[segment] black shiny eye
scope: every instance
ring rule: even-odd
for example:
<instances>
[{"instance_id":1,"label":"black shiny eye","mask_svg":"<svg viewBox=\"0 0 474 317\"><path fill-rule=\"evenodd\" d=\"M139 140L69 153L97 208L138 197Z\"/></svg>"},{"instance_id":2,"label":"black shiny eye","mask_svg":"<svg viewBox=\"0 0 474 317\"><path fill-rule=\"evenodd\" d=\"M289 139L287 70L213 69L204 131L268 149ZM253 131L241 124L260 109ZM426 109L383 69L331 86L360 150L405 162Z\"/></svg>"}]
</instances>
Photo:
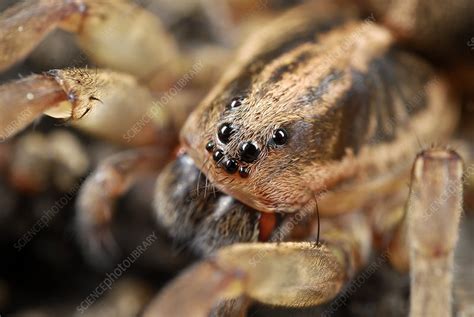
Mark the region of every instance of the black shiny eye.
<instances>
[{"instance_id":1,"label":"black shiny eye","mask_svg":"<svg viewBox=\"0 0 474 317\"><path fill-rule=\"evenodd\" d=\"M287 143L288 139L288 135L285 129L281 128L279 128L275 130L272 136L272 139L276 145L283 145Z\"/></svg>"},{"instance_id":2,"label":"black shiny eye","mask_svg":"<svg viewBox=\"0 0 474 317\"><path fill-rule=\"evenodd\" d=\"M240 149L240 159L245 162L250 163L254 162L258 157L260 153L260 151L256 145L252 142L246 142L241 144Z\"/></svg>"},{"instance_id":3,"label":"black shiny eye","mask_svg":"<svg viewBox=\"0 0 474 317\"><path fill-rule=\"evenodd\" d=\"M213 141L209 141L206 145L206 149L208 152L212 152L214 148L214 143Z\"/></svg>"},{"instance_id":4,"label":"black shiny eye","mask_svg":"<svg viewBox=\"0 0 474 317\"><path fill-rule=\"evenodd\" d=\"M246 178L248 177L250 172L249 168L241 166L239 169L239 173L242 178Z\"/></svg>"},{"instance_id":5,"label":"black shiny eye","mask_svg":"<svg viewBox=\"0 0 474 317\"><path fill-rule=\"evenodd\" d=\"M228 107L232 109L241 106L242 102L243 99L240 97L235 97L237 98L233 98L229 104Z\"/></svg>"},{"instance_id":6,"label":"black shiny eye","mask_svg":"<svg viewBox=\"0 0 474 317\"><path fill-rule=\"evenodd\" d=\"M223 123L218 129L218 137L221 142L225 144L229 143L230 139L230 137L234 132L234 130L229 123Z\"/></svg>"},{"instance_id":7,"label":"black shiny eye","mask_svg":"<svg viewBox=\"0 0 474 317\"><path fill-rule=\"evenodd\" d=\"M229 159L223 163L224 169L230 174L232 174L236 172L238 168L238 164L236 160L232 159Z\"/></svg>"},{"instance_id":8,"label":"black shiny eye","mask_svg":"<svg viewBox=\"0 0 474 317\"><path fill-rule=\"evenodd\" d=\"M217 162L221 161L224 156L224 152L221 150L216 150L213 154L213 158L215 162Z\"/></svg>"}]
</instances>

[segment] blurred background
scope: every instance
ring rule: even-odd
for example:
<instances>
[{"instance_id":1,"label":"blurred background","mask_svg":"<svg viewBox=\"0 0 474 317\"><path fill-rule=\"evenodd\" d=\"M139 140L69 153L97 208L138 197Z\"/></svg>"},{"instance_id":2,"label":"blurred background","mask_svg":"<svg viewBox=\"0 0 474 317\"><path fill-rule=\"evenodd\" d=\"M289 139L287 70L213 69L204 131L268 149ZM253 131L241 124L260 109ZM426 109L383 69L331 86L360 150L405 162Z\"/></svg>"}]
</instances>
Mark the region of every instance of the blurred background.
<instances>
[{"instance_id":1,"label":"blurred background","mask_svg":"<svg viewBox=\"0 0 474 317\"><path fill-rule=\"evenodd\" d=\"M44 116L11 140L0 143L0 316L32 317L55 316L138 316L152 296L173 277L197 258L184 246L176 244L156 224L149 199L153 190L155 174L141 182L118 201L116 208L118 212L113 224L113 231L123 258L133 251L150 233L155 232L158 238L114 284L82 314L77 308L115 267L116 263L99 267L83 253L74 226L75 203L77 192L84 180L104 158L125 149L125 145L105 141L77 130L66 122ZM231 63L236 48L248 35L281 12L301 2L286 0L227 0L223 1L185 0L136 0L138 4L158 16L171 36L175 38L181 50L200 54L207 70L199 78L204 84L196 84L193 93L186 97L196 104L215 82L225 66ZM346 303L335 311L331 316L406 316L409 291L409 278L392 270L388 263L383 262L374 274L370 275L365 284L349 297ZM47 36L25 60L0 74L0 84L31 74L64 67L97 67L82 51L71 34L57 29ZM465 212L462 218L461 239L456 255L456 298L469 299L474 306L474 218L472 212ZM318 308L286 310L255 305L248 316L317 316L331 307L330 304ZM0 0L0 12L18 1ZM40 226L39 221L46 213L49 218Z\"/></svg>"}]
</instances>

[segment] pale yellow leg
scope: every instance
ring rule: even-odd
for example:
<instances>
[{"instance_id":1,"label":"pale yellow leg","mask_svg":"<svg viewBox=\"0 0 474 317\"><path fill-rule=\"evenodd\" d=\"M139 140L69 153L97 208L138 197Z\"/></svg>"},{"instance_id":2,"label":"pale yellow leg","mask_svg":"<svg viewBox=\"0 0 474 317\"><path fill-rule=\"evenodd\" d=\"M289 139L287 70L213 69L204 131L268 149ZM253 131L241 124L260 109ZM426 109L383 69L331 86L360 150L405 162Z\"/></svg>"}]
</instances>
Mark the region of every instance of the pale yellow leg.
<instances>
[{"instance_id":1,"label":"pale yellow leg","mask_svg":"<svg viewBox=\"0 0 474 317\"><path fill-rule=\"evenodd\" d=\"M175 42L168 34L157 17L130 1L122 0L25 0L18 3L0 15L0 71L25 58L41 41L47 34L57 28L62 28L75 33L81 47L98 65L132 74L140 78L147 78L158 73L169 80L169 75L173 76L180 72L180 62L181 58Z\"/></svg>"},{"instance_id":2,"label":"pale yellow leg","mask_svg":"<svg viewBox=\"0 0 474 317\"><path fill-rule=\"evenodd\" d=\"M408 201L407 222L411 283L410 316L414 317L431 316L452 316L452 308L453 254L457 242L460 217L462 212L463 174L463 164L461 158L453 151L435 149L422 152L417 158L413 168L410 196Z\"/></svg>"},{"instance_id":3,"label":"pale yellow leg","mask_svg":"<svg viewBox=\"0 0 474 317\"><path fill-rule=\"evenodd\" d=\"M40 116L49 108L54 106L63 101L67 100L67 96L64 91L54 78L46 75L34 75L0 86L0 143L11 137L27 126L34 120Z\"/></svg>"},{"instance_id":4,"label":"pale yellow leg","mask_svg":"<svg viewBox=\"0 0 474 317\"><path fill-rule=\"evenodd\" d=\"M58 27L63 20L70 17L75 14L79 14L84 7L80 1L46 0L28 0L26 1L20 1L14 6L8 9L0 15L0 71L4 70L13 64L25 58L38 44L46 35Z\"/></svg>"},{"instance_id":5,"label":"pale yellow leg","mask_svg":"<svg viewBox=\"0 0 474 317\"><path fill-rule=\"evenodd\" d=\"M345 283L366 263L372 237L368 219L359 214L350 214L322 223L324 230L321 236L325 239L322 245L311 242L253 243L232 245L219 250L214 256L195 265L183 273L163 290L155 299L145 312L145 317L158 316L208 316L212 308L223 300L235 299L244 297L271 305L294 307L304 307L317 305L333 298L339 293Z\"/></svg>"},{"instance_id":6,"label":"pale yellow leg","mask_svg":"<svg viewBox=\"0 0 474 317\"><path fill-rule=\"evenodd\" d=\"M154 99L149 90L142 86L130 75L104 70L80 69L66 69L51 71L41 75L33 75L23 79L0 86L0 139L4 140L14 135L44 113L54 117L68 119L77 127L102 138L132 146L152 144L163 147L174 146L177 142L179 128L192 108L192 104L188 102L176 102L172 101L168 104L161 104Z\"/></svg>"}]
</instances>

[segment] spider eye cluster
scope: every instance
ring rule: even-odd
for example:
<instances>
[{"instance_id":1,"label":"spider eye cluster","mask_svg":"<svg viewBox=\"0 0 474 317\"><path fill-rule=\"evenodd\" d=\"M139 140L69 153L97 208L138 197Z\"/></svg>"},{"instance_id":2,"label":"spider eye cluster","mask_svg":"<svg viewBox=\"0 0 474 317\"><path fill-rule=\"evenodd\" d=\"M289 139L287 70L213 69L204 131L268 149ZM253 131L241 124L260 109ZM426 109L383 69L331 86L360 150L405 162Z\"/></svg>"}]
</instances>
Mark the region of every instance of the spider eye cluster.
<instances>
[{"instance_id":1,"label":"spider eye cluster","mask_svg":"<svg viewBox=\"0 0 474 317\"><path fill-rule=\"evenodd\" d=\"M216 164L223 169L229 174L239 173L242 178L247 178L250 173L250 168L249 164L256 162L260 156L262 149L262 145L253 140L247 140L238 143L238 157L229 157L226 155L225 148L227 144L229 144L233 136L237 132L237 128L233 126L231 122L224 122L218 126L216 134L217 136L217 142L210 140L205 146L206 151L209 152ZM283 128L276 128L273 132L269 141L268 142L268 146L284 146L288 141L288 132ZM232 110L241 106L243 102L243 97L235 97L226 106L227 109ZM220 148L216 143L221 144Z\"/></svg>"}]
</instances>

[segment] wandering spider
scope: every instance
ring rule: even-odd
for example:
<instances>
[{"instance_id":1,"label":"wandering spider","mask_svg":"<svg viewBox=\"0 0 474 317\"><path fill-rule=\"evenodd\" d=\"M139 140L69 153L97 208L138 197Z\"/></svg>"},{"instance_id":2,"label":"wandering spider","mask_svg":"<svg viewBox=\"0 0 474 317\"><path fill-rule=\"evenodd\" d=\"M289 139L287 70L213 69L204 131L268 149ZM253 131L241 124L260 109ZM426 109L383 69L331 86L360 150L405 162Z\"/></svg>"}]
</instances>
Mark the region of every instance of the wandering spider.
<instances>
[{"instance_id":1,"label":"wandering spider","mask_svg":"<svg viewBox=\"0 0 474 317\"><path fill-rule=\"evenodd\" d=\"M76 218L77 230L86 253L96 260L113 252L115 247L110 225L115 215L113 203L144 175L158 174L153 203L157 223L176 241L187 243L202 260L179 275L147 306L144 316L242 316L252 301L286 307L315 306L333 299L367 262L372 250L380 250L399 270L411 270L410 316L451 316L453 259L463 202L463 185L473 180L472 170L462 165L470 159L470 146L461 140L453 141L460 121L461 99L473 96L473 58L468 41L472 38L474 3L469 0L459 0L455 6L439 1L420 0L370 1L306 1L249 35L219 81L215 81L217 70L228 61L229 55L189 49L186 55L156 16L139 6L126 0L33 0L19 2L0 16L0 70L4 70L27 56L51 30L60 28L74 34L82 50L101 68L65 68L32 75L0 86L0 129L3 139L8 139L43 114L68 120L72 125L94 136L135 147L102 161L80 190ZM453 144L457 144L457 151L441 146L428 147L424 144ZM216 22L217 36L224 44L227 39ZM170 100L184 88L188 98ZM207 88L212 88L196 107L195 103Z\"/></svg>"}]
</instances>

